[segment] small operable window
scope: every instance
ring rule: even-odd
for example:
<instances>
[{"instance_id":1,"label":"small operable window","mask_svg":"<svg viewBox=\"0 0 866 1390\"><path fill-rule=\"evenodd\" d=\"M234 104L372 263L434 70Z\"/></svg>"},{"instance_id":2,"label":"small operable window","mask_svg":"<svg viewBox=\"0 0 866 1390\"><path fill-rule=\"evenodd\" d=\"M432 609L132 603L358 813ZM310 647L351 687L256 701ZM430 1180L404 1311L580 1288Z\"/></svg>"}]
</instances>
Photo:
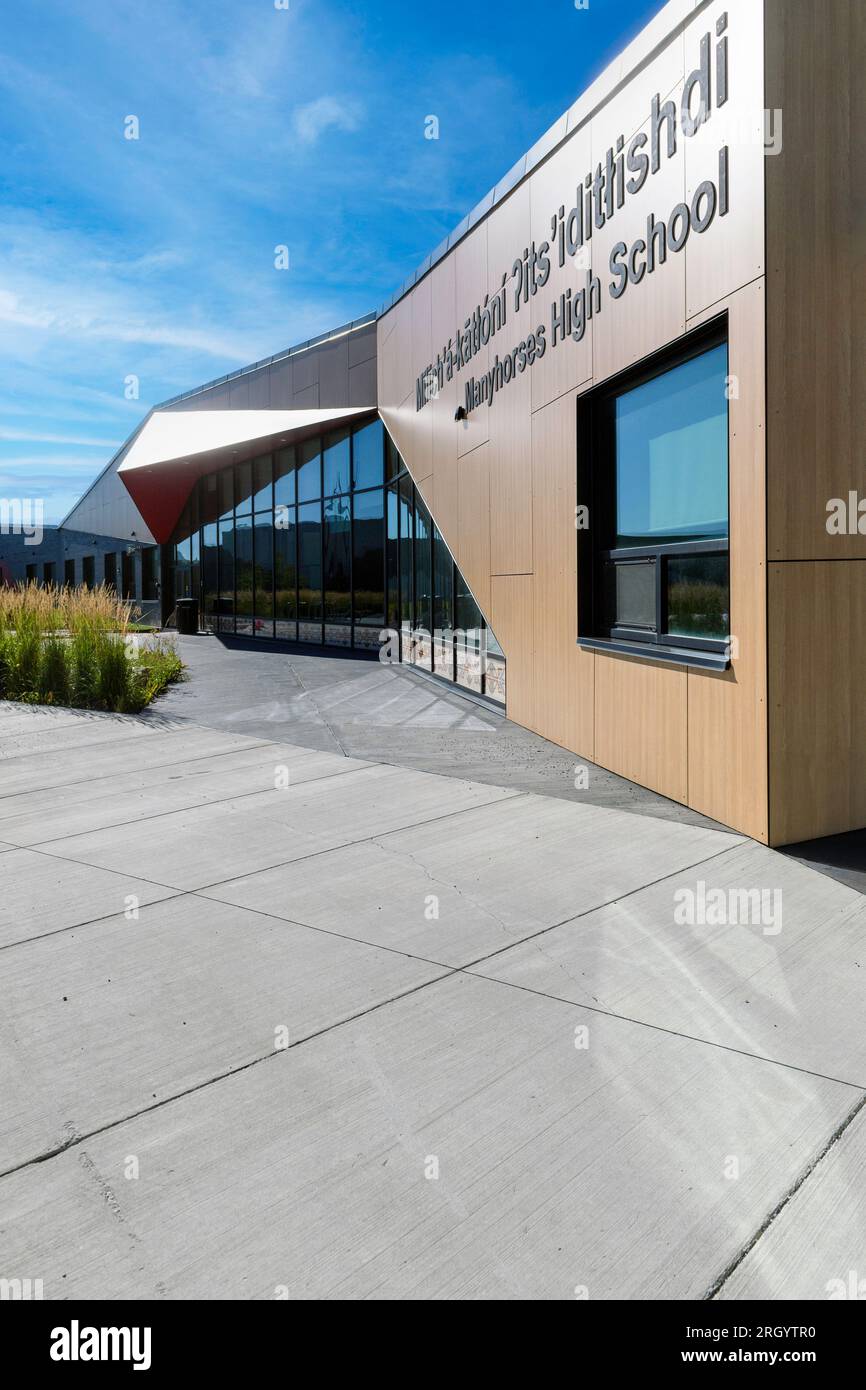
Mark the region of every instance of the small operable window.
<instances>
[{"instance_id":1,"label":"small operable window","mask_svg":"<svg viewBox=\"0 0 866 1390\"><path fill-rule=\"evenodd\" d=\"M578 501L587 507L586 527L578 521L580 643L707 665L724 665L730 637L728 536L728 349L724 332L718 328L696 336L578 400Z\"/></svg>"}]
</instances>

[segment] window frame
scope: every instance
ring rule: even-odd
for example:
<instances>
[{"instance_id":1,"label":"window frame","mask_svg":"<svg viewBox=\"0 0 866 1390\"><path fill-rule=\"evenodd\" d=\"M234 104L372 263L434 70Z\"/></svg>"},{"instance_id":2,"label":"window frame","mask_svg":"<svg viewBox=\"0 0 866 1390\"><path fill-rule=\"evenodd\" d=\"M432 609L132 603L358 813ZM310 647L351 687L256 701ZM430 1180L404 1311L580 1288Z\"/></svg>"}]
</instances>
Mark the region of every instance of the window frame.
<instances>
[{"instance_id":1,"label":"window frame","mask_svg":"<svg viewBox=\"0 0 866 1390\"><path fill-rule=\"evenodd\" d=\"M717 669L729 667L731 638L705 638L668 632L667 571L669 559L700 555L724 556L728 563L728 602L730 610L730 410L728 414L727 486L728 496L728 527L726 536L621 547L599 544L596 538L616 536L616 468L615 403L618 398L721 345L729 348L727 311L667 347L577 398L577 500L589 508L589 528L577 531L578 619L577 644L588 649L615 651L644 658ZM612 561L618 564L645 563L654 565L654 629L606 622L603 567Z\"/></svg>"}]
</instances>

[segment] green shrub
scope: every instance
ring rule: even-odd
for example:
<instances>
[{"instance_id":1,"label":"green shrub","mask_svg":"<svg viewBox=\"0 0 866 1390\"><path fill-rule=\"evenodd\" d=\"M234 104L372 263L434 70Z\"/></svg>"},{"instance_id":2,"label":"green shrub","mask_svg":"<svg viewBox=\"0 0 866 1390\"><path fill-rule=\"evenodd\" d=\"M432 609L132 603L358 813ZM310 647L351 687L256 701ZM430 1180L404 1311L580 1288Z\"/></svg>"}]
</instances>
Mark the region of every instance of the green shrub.
<instances>
[{"instance_id":1,"label":"green shrub","mask_svg":"<svg viewBox=\"0 0 866 1390\"><path fill-rule=\"evenodd\" d=\"M41 653L41 634L38 622L33 614L22 611L16 628L6 634L6 697L15 700L32 700L38 697L38 681Z\"/></svg>"},{"instance_id":2,"label":"green shrub","mask_svg":"<svg viewBox=\"0 0 866 1390\"><path fill-rule=\"evenodd\" d=\"M99 671L97 653L96 635L91 627L81 624L70 639L70 651L72 676L71 683L71 702L75 707L92 708L96 703Z\"/></svg>"},{"instance_id":3,"label":"green shrub","mask_svg":"<svg viewBox=\"0 0 866 1390\"><path fill-rule=\"evenodd\" d=\"M125 640L137 612L108 588L72 590L30 584L0 589L0 698L123 712L142 709L171 682L182 678L183 666L172 643L162 639L136 649Z\"/></svg>"},{"instance_id":4,"label":"green shrub","mask_svg":"<svg viewBox=\"0 0 866 1390\"><path fill-rule=\"evenodd\" d=\"M163 639L158 639L152 645L142 648L137 654L133 673L132 694L137 709L149 703L170 684L182 679L183 665L173 644Z\"/></svg>"},{"instance_id":5,"label":"green shrub","mask_svg":"<svg viewBox=\"0 0 866 1390\"><path fill-rule=\"evenodd\" d=\"M129 708L131 693L131 660L124 640L101 632L97 635L95 647L98 674L96 684L97 699L102 708L123 712Z\"/></svg>"},{"instance_id":6,"label":"green shrub","mask_svg":"<svg viewBox=\"0 0 866 1390\"><path fill-rule=\"evenodd\" d=\"M39 673L39 698L45 703L61 705L68 705L70 698L70 658L69 643L51 634L43 643Z\"/></svg>"}]
</instances>

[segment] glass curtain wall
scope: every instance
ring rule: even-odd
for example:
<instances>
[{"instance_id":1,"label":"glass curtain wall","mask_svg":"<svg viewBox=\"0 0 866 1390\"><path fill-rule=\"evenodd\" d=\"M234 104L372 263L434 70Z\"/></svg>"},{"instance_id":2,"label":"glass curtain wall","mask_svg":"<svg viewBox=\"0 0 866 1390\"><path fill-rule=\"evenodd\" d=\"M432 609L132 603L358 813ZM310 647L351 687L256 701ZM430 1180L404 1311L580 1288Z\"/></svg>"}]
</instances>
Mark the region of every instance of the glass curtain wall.
<instances>
[{"instance_id":1,"label":"glass curtain wall","mask_svg":"<svg viewBox=\"0 0 866 1390\"><path fill-rule=\"evenodd\" d=\"M203 625L218 633L377 650L391 638L391 656L505 704L505 660L501 652L408 471L378 418L350 429L344 428L226 468L198 480L172 539L176 596L198 595Z\"/></svg>"}]
</instances>

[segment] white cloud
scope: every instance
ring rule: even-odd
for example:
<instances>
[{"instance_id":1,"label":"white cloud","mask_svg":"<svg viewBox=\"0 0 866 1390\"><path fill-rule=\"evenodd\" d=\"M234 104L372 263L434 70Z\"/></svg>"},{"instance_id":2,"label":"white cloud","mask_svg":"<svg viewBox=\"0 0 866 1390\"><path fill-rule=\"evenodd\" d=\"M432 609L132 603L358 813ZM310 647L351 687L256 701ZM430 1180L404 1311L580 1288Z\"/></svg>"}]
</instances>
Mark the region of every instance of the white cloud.
<instances>
[{"instance_id":1,"label":"white cloud","mask_svg":"<svg viewBox=\"0 0 866 1390\"><path fill-rule=\"evenodd\" d=\"M295 136L302 145L309 146L315 144L327 130L333 128L349 132L356 130L359 124L359 118L353 106L342 102L332 96L324 95L294 110L292 126Z\"/></svg>"}]
</instances>

